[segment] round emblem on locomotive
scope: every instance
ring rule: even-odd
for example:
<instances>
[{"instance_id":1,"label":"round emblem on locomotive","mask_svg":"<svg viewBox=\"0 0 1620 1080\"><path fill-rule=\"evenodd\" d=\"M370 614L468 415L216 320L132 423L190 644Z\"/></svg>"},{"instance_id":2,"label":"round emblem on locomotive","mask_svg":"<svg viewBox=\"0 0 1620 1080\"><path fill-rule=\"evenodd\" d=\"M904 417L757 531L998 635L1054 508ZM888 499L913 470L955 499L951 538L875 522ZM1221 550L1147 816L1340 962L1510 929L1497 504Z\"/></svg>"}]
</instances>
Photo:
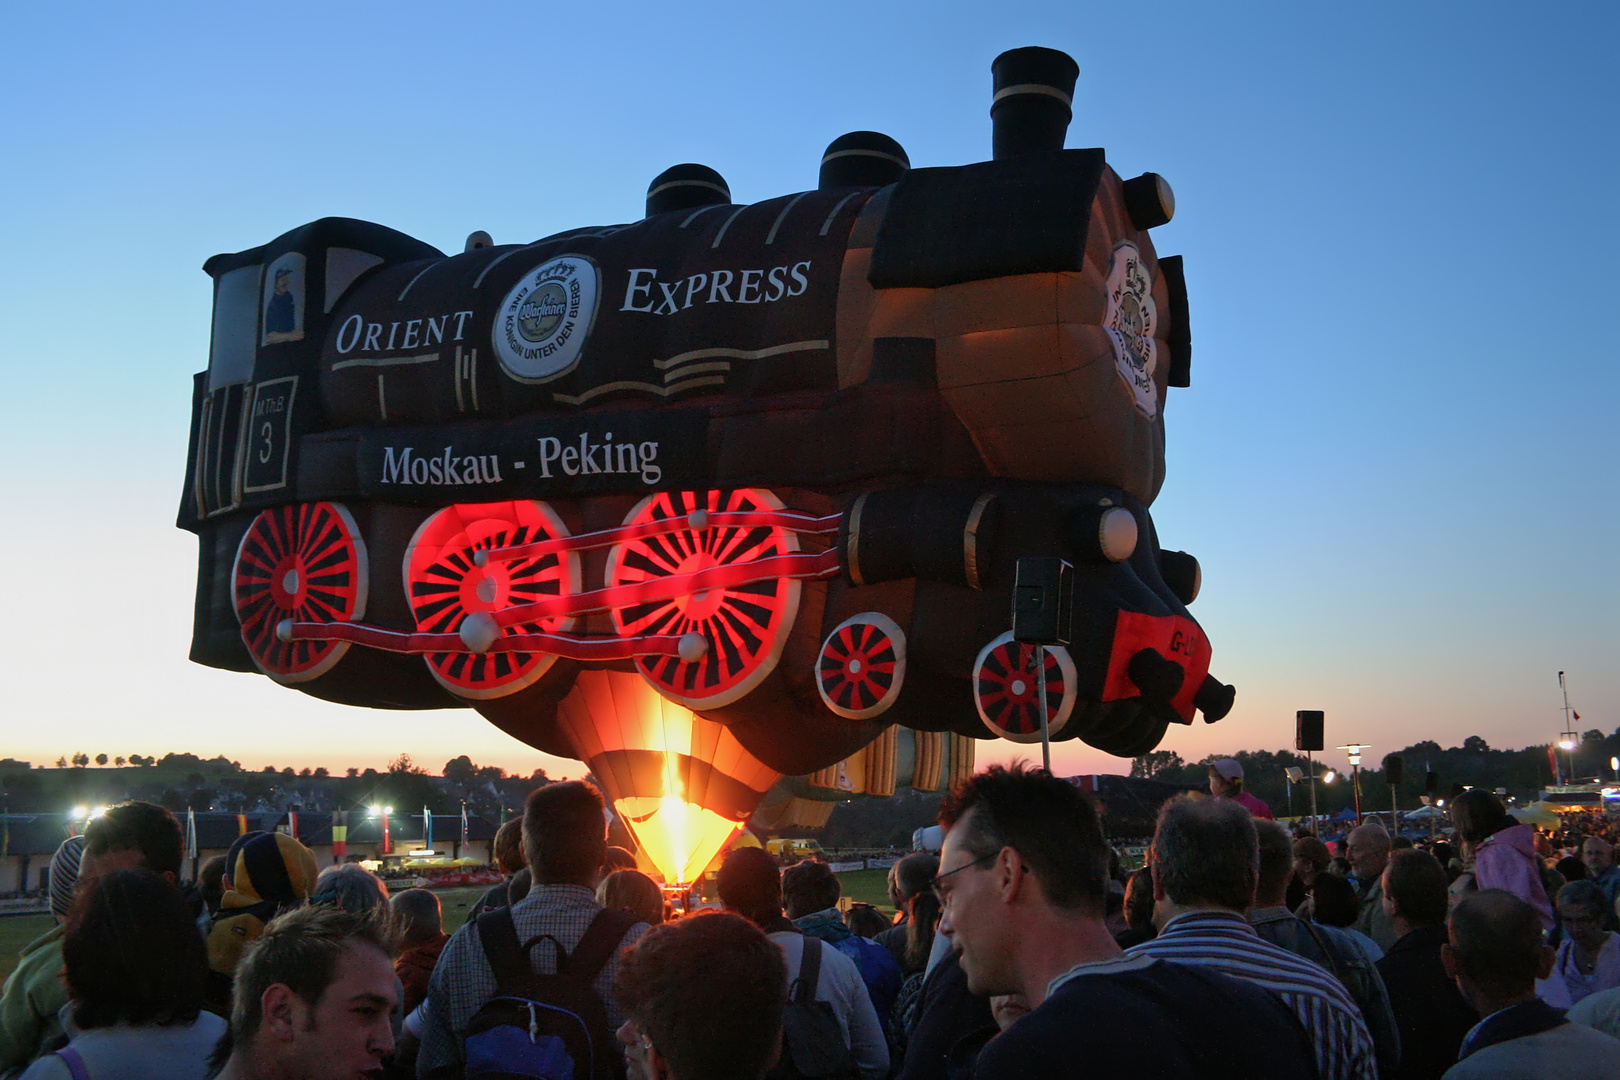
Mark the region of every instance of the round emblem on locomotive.
<instances>
[{"instance_id":1,"label":"round emblem on locomotive","mask_svg":"<svg viewBox=\"0 0 1620 1080\"><path fill-rule=\"evenodd\" d=\"M584 256L566 255L551 259L526 273L509 291L498 310L492 333L496 354L504 370L518 381L544 383L573 369L594 320L599 292L598 272L593 262Z\"/></svg>"},{"instance_id":2,"label":"round emblem on locomotive","mask_svg":"<svg viewBox=\"0 0 1620 1080\"><path fill-rule=\"evenodd\" d=\"M1112 342L1118 373L1132 391L1138 409L1151 418L1157 413L1158 389L1153 377L1157 366L1157 310L1152 294L1152 283L1137 245L1123 240L1114 249L1107 283L1107 307L1103 325Z\"/></svg>"}]
</instances>

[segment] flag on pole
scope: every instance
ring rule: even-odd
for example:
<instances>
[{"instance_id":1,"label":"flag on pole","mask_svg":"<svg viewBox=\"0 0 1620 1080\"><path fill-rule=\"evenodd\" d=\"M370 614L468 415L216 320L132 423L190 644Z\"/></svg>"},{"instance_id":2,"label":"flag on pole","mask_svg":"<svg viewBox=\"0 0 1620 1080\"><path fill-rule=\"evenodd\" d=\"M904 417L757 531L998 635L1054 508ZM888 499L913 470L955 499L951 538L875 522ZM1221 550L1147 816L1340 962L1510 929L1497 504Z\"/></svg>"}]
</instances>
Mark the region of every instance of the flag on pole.
<instances>
[{"instance_id":1,"label":"flag on pole","mask_svg":"<svg viewBox=\"0 0 1620 1080\"><path fill-rule=\"evenodd\" d=\"M469 826L467 812L465 803L462 803L460 814L460 849L464 853L468 845L468 836Z\"/></svg>"},{"instance_id":2,"label":"flag on pole","mask_svg":"<svg viewBox=\"0 0 1620 1080\"><path fill-rule=\"evenodd\" d=\"M1579 722L1580 720L1580 716L1578 711L1571 710L1574 721Z\"/></svg>"},{"instance_id":3,"label":"flag on pole","mask_svg":"<svg viewBox=\"0 0 1620 1080\"><path fill-rule=\"evenodd\" d=\"M428 808L425 804L423 808L424 826L424 848L432 850L432 817Z\"/></svg>"},{"instance_id":4,"label":"flag on pole","mask_svg":"<svg viewBox=\"0 0 1620 1080\"><path fill-rule=\"evenodd\" d=\"M298 828L298 812L295 808L288 811L288 828L290 837L295 840L299 839Z\"/></svg>"},{"instance_id":5,"label":"flag on pole","mask_svg":"<svg viewBox=\"0 0 1620 1080\"><path fill-rule=\"evenodd\" d=\"M188 809L187 816L186 839L186 857L193 859L199 858L197 828L194 809Z\"/></svg>"},{"instance_id":6,"label":"flag on pole","mask_svg":"<svg viewBox=\"0 0 1620 1080\"><path fill-rule=\"evenodd\" d=\"M340 862L347 855L347 811L339 810L333 815L333 823L331 827L333 856L335 862Z\"/></svg>"},{"instance_id":7,"label":"flag on pole","mask_svg":"<svg viewBox=\"0 0 1620 1080\"><path fill-rule=\"evenodd\" d=\"M1553 775L1555 784L1559 783L1559 768L1554 745L1548 743L1547 750L1549 762Z\"/></svg>"},{"instance_id":8,"label":"flag on pole","mask_svg":"<svg viewBox=\"0 0 1620 1080\"><path fill-rule=\"evenodd\" d=\"M244 835L249 831L247 814L236 814L239 832L239 836Z\"/></svg>"}]
</instances>

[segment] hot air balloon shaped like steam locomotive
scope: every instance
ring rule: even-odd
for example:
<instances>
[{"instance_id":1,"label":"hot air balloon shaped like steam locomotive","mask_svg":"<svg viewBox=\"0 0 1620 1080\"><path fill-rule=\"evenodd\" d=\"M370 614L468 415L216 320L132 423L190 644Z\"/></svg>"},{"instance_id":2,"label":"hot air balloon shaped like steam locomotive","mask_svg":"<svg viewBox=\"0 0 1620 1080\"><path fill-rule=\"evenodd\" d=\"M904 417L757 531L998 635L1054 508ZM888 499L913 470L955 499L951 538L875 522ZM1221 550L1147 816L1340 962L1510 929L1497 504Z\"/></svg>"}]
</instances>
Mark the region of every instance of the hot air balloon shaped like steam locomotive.
<instances>
[{"instance_id":1,"label":"hot air balloon shaped like steam locomotive","mask_svg":"<svg viewBox=\"0 0 1620 1080\"><path fill-rule=\"evenodd\" d=\"M1097 149L1062 150L1077 67L1062 52L1020 48L994 62L994 159L958 167L913 169L894 139L858 131L829 145L816 189L740 206L715 170L682 164L653 181L642 220L501 246L477 232L454 257L380 225L329 217L205 265L216 286L209 370L197 376L182 526L201 538L193 660L268 677L324 699L377 708L468 706L534 748L585 760L631 820L651 821L673 798L731 823L747 816L776 778L826 769L894 725L979 738L1038 739L1043 681L1049 732L1128 756L1152 750L1170 723L1222 717L1234 692L1209 675L1209 642L1186 608L1199 590L1196 560L1160 547L1147 509L1162 484L1166 387L1189 384L1187 305L1180 259L1157 256L1148 232L1172 216L1171 188L1153 173L1121 181ZM1062 558L1060 641L1043 658L1009 633L1016 564L1027 555Z\"/></svg>"}]
</instances>

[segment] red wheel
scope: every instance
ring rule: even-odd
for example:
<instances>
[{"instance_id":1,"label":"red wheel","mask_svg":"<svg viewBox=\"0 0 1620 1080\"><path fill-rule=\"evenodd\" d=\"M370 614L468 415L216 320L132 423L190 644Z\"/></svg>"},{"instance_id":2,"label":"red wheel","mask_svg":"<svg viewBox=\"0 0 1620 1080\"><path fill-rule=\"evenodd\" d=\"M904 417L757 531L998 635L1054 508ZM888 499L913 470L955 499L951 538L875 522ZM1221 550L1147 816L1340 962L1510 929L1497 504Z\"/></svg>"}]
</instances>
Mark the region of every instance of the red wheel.
<instances>
[{"instance_id":1,"label":"red wheel","mask_svg":"<svg viewBox=\"0 0 1620 1080\"><path fill-rule=\"evenodd\" d=\"M837 715L851 719L870 719L886 711L898 697L904 678L906 663L906 638L900 627L888 616L873 611L852 616L834 629L824 642L817 661L817 687L823 702Z\"/></svg>"},{"instance_id":2,"label":"red wheel","mask_svg":"<svg viewBox=\"0 0 1620 1080\"><path fill-rule=\"evenodd\" d=\"M475 551L517 545L569 535L559 517L544 503L521 501L453 505L435 513L419 527L404 555L403 574L418 632L457 632L468 614L486 612L580 591L579 557L574 552L489 562L482 568L473 563ZM555 663L556 657L547 653L427 653L423 657L434 677L449 690L466 699L488 699L506 696L532 684ZM502 628L502 635L566 631L574 625L572 617L558 617Z\"/></svg>"},{"instance_id":3,"label":"red wheel","mask_svg":"<svg viewBox=\"0 0 1620 1080\"><path fill-rule=\"evenodd\" d=\"M738 700L756 687L776 665L797 611L801 583L795 579L776 578L744 585L709 589L695 594L612 609L615 628L622 635L702 633L710 645L705 655L691 662L667 656L637 658L638 669L663 695L695 711L717 708ZM798 551L797 535L777 526L690 529L626 542L610 550L605 577L609 587L696 572L715 566L744 563ZM729 491L663 493L646 498L625 520L626 526L684 516L695 510L738 512L782 509L783 504L771 492L752 488Z\"/></svg>"},{"instance_id":4,"label":"red wheel","mask_svg":"<svg viewBox=\"0 0 1620 1080\"><path fill-rule=\"evenodd\" d=\"M289 505L259 512L241 540L232 572L233 601L246 646L260 670L280 683L297 683L316 678L331 669L348 649L348 643L313 641L280 642L275 632L280 621L349 622L362 618L366 607L368 571L364 544L351 514L341 504L321 502Z\"/></svg>"},{"instance_id":5,"label":"red wheel","mask_svg":"<svg viewBox=\"0 0 1620 1080\"><path fill-rule=\"evenodd\" d=\"M979 715L989 729L999 737L1013 741L1027 743L1040 741L1040 708L1039 685L1034 677L1036 645L1014 642L1010 631L993 640L980 652L974 666L974 696ZM1047 646L1044 671L1047 687L1048 734L1055 735L1062 729L1073 711L1077 690L1077 670L1067 650L1060 646Z\"/></svg>"}]
</instances>

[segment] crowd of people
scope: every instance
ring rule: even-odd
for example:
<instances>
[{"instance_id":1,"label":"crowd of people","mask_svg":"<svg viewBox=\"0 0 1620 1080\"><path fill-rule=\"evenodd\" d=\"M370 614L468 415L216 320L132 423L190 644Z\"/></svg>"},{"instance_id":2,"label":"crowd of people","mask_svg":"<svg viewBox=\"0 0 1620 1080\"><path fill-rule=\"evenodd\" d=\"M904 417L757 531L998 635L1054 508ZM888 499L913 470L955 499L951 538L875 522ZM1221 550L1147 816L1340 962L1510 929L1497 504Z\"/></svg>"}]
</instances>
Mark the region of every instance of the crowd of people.
<instances>
[{"instance_id":1,"label":"crowd of people","mask_svg":"<svg viewBox=\"0 0 1620 1080\"><path fill-rule=\"evenodd\" d=\"M1176 796L1161 807L1145 867L1128 874L1107 844L1095 806L1076 787L1039 769L991 767L964 782L942 802L943 849L899 859L888 877L893 916L843 900L839 877L822 861L781 865L758 847L729 851L717 873L718 905L677 917L629 852L607 845L603 800L591 785L572 781L538 787L494 841L504 880L481 897L464 927L447 936L437 895L418 887L399 890L352 862L320 870L311 851L284 833L247 833L192 883L181 884L182 830L168 810L138 801L113 807L55 852L49 882L54 929L26 947L0 995L0 1077L28 1080L322 1080L357 1077L548 1077L575 1080L992 1080L1091 1075L1414 1080L1439 1077L1620 1078L1620 941L1613 836L1597 817L1545 834L1515 820L1495 795L1475 788L1453 801L1454 839L1415 844L1368 822L1331 841L1276 823L1229 762L1211 766L1211 793Z\"/></svg>"}]
</instances>

